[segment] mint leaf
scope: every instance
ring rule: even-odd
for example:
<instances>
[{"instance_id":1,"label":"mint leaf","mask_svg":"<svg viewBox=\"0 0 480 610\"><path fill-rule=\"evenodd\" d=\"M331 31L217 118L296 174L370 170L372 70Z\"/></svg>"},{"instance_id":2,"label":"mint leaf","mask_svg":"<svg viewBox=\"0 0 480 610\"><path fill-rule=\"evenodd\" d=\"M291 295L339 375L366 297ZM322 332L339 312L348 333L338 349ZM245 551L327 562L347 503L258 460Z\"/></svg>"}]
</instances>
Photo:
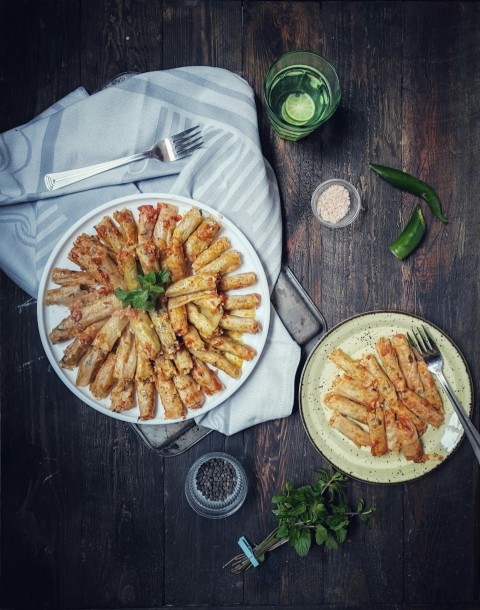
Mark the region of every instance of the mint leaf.
<instances>
[{"instance_id":1,"label":"mint leaf","mask_svg":"<svg viewBox=\"0 0 480 610\"><path fill-rule=\"evenodd\" d=\"M328 536L328 532L326 528L322 525L318 525L316 526L315 535L315 540L317 545L319 545L323 544L326 540Z\"/></svg>"},{"instance_id":2,"label":"mint leaf","mask_svg":"<svg viewBox=\"0 0 480 610\"><path fill-rule=\"evenodd\" d=\"M301 530L298 538L293 545L296 551L299 556L304 557L308 554L311 546L311 535L308 529Z\"/></svg>"},{"instance_id":3,"label":"mint leaf","mask_svg":"<svg viewBox=\"0 0 480 610\"><path fill-rule=\"evenodd\" d=\"M123 302L127 297L129 293L129 291L122 289L118 288L114 290L114 292L115 296L121 301Z\"/></svg>"},{"instance_id":4,"label":"mint leaf","mask_svg":"<svg viewBox=\"0 0 480 610\"><path fill-rule=\"evenodd\" d=\"M144 308L144 307L148 300L149 294L147 289L143 290L134 291L137 293L132 297L132 306L135 308L140 309Z\"/></svg>"}]
</instances>

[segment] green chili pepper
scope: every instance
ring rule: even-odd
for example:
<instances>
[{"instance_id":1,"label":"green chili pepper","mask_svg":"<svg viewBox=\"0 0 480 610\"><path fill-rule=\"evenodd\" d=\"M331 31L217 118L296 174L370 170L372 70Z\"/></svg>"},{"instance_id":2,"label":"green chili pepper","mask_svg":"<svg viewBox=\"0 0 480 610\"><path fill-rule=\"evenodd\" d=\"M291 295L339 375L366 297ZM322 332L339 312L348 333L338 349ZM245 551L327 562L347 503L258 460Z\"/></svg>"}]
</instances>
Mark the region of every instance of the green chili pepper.
<instances>
[{"instance_id":1,"label":"green chili pepper","mask_svg":"<svg viewBox=\"0 0 480 610\"><path fill-rule=\"evenodd\" d=\"M414 251L421 241L426 231L426 225L420 206L417 205L404 229L394 242L389 245L389 250L401 261Z\"/></svg>"},{"instance_id":2,"label":"green chili pepper","mask_svg":"<svg viewBox=\"0 0 480 610\"><path fill-rule=\"evenodd\" d=\"M426 201L432 213L441 221L446 224L448 222L443 213L441 207L441 203L437 194L431 186L417 178L405 172L392 168L371 163L370 162L369 167L388 182L399 188L421 197Z\"/></svg>"}]
</instances>

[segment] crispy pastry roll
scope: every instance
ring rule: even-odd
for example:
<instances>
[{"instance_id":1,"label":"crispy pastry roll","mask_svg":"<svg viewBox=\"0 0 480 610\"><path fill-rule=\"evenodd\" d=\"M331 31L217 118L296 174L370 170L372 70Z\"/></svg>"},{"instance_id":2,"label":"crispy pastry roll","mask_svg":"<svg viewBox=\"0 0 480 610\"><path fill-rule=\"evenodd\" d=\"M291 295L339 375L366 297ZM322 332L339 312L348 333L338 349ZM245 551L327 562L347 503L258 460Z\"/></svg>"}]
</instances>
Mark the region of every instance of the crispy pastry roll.
<instances>
[{"instance_id":1,"label":"crispy pastry roll","mask_svg":"<svg viewBox=\"0 0 480 610\"><path fill-rule=\"evenodd\" d=\"M259 306L261 302L261 298L260 294L254 293L238 295L224 295L224 308L226 311L237 310L244 310L255 309Z\"/></svg>"},{"instance_id":2,"label":"crispy pastry roll","mask_svg":"<svg viewBox=\"0 0 480 610\"><path fill-rule=\"evenodd\" d=\"M118 379L126 379L133 380L135 375L137 360L137 355L135 337L128 326L126 327L123 332L118 345L116 353L116 359L114 373L114 377Z\"/></svg>"},{"instance_id":3,"label":"crispy pastry roll","mask_svg":"<svg viewBox=\"0 0 480 610\"><path fill-rule=\"evenodd\" d=\"M405 334L400 333L393 336L391 340L393 346L397 354L398 361L408 388L416 393L423 394L423 385L418 371L417 362L415 358L411 347Z\"/></svg>"},{"instance_id":4,"label":"crispy pastry roll","mask_svg":"<svg viewBox=\"0 0 480 610\"><path fill-rule=\"evenodd\" d=\"M98 281L90 274L86 272L55 267L52 271L52 281L56 284L63 286L94 286Z\"/></svg>"},{"instance_id":5,"label":"crispy pastry roll","mask_svg":"<svg viewBox=\"0 0 480 610\"><path fill-rule=\"evenodd\" d=\"M131 211L125 208L121 210L113 212L113 217L118 224L127 248L136 246L138 242L138 231L136 222Z\"/></svg>"},{"instance_id":6,"label":"crispy pastry roll","mask_svg":"<svg viewBox=\"0 0 480 610\"><path fill-rule=\"evenodd\" d=\"M87 291L82 290L82 291L73 297L68 307L71 313L75 316L77 311L83 309L87 305L91 304L99 300L105 296L109 291L105 292L101 289L91 289Z\"/></svg>"},{"instance_id":7,"label":"crispy pastry roll","mask_svg":"<svg viewBox=\"0 0 480 610\"><path fill-rule=\"evenodd\" d=\"M391 410L395 413L397 417L403 417L409 420L414 425L417 430L419 436L423 434L427 427L426 423L418 417L401 401L398 398L396 401L388 405Z\"/></svg>"},{"instance_id":8,"label":"crispy pastry roll","mask_svg":"<svg viewBox=\"0 0 480 610\"><path fill-rule=\"evenodd\" d=\"M224 356L218 352L212 349L207 350L191 350L192 355L200 360L217 368L223 371L232 378L239 378L242 372L230 361Z\"/></svg>"},{"instance_id":9,"label":"crispy pastry roll","mask_svg":"<svg viewBox=\"0 0 480 610\"><path fill-rule=\"evenodd\" d=\"M218 274L212 273L202 273L195 276L189 276L178 281L170 285L167 289L165 294L168 298L172 297L184 295L207 290L216 290Z\"/></svg>"},{"instance_id":10,"label":"crispy pastry roll","mask_svg":"<svg viewBox=\"0 0 480 610\"><path fill-rule=\"evenodd\" d=\"M49 336L53 344L70 339L83 330L92 324L109 316L114 312L122 308L121 302L116 298L114 294L110 294L97 300L74 312L69 316L63 319L51 332Z\"/></svg>"},{"instance_id":11,"label":"crispy pastry roll","mask_svg":"<svg viewBox=\"0 0 480 610\"><path fill-rule=\"evenodd\" d=\"M174 377L173 380L181 400L187 409L198 409L204 404L205 397L201 389L189 374L179 374Z\"/></svg>"},{"instance_id":12,"label":"crispy pastry roll","mask_svg":"<svg viewBox=\"0 0 480 610\"><path fill-rule=\"evenodd\" d=\"M217 325L204 315L200 311L197 306L193 303L189 303L186 305L187 311L187 317L190 324L194 326L202 337L207 338L211 337L215 332L217 328Z\"/></svg>"},{"instance_id":13,"label":"crispy pastry roll","mask_svg":"<svg viewBox=\"0 0 480 610\"><path fill-rule=\"evenodd\" d=\"M163 372L158 358L155 364L155 386L163 406L165 419L176 419L185 417L188 411L182 402L174 383L173 379L168 379Z\"/></svg>"},{"instance_id":14,"label":"crispy pastry roll","mask_svg":"<svg viewBox=\"0 0 480 610\"><path fill-rule=\"evenodd\" d=\"M81 358L87 350L96 336L98 332L106 322L106 319L97 322L91 325L77 335L73 342L70 343L65 350L62 358L59 363L61 367L70 370L77 366Z\"/></svg>"},{"instance_id":15,"label":"crispy pastry roll","mask_svg":"<svg viewBox=\"0 0 480 610\"><path fill-rule=\"evenodd\" d=\"M93 382L89 386L90 390L94 397L100 400L106 397L110 392L115 382L114 372L116 356L115 352L110 352L105 360L100 367Z\"/></svg>"},{"instance_id":16,"label":"crispy pastry roll","mask_svg":"<svg viewBox=\"0 0 480 610\"><path fill-rule=\"evenodd\" d=\"M185 253L188 259L193 263L199 255L206 249L208 248L221 228L220 223L212 216L210 216L204 220L190 236L185 243Z\"/></svg>"},{"instance_id":17,"label":"crispy pastry roll","mask_svg":"<svg viewBox=\"0 0 480 610\"><path fill-rule=\"evenodd\" d=\"M237 250L230 250L219 257L201 268L201 273L217 273L221 276L234 271L240 267L242 262L241 255Z\"/></svg>"},{"instance_id":18,"label":"crispy pastry roll","mask_svg":"<svg viewBox=\"0 0 480 610\"><path fill-rule=\"evenodd\" d=\"M135 388L134 381L130 379L117 379L110 393L110 402L112 411L117 412L121 412L132 409L135 405L134 392Z\"/></svg>"},{"instance_id":19,"label":"crispy pastry roll","mask_svg":"<svg viewBox=\"0 0 480 610\"><path fill-rule=\"evenodd\" d=\"M338 431L354 443L357 447L370 446L371 442L369 433L367 432L357 424L339 413L335 412L329 421L329 425Z\"/></svg>"},{"instance_id":20,"label":"crispy pastry roll","mask_svg":"<svg viewBox=\"0 0 480 610\"><path fill-rule=\"evenodd\" d=\"M172 205L167 203L162 202L157 205L159 212L153 233L153 240L155 244L161 251L165 250L172 236L178 220L178 207Z\"/></svg>"},{"instance_id":21,"label":"crispy pastry roll","mask_svg":"<svg viewBox=\"0 0 480 610\"><path fill-rule=\"evenodd\" d=\"M397 454L400 450L400 443L398 437L396 421L395 414L392 409L386 408L384 410L384 417L386 437L388 450Z\"/></svg>"},{"instance_id":22,"label":"crispy pastry roll","mask_svg":"<svg viewBox=\"0 0 480 610\"><path fill-rule=\"evenodd\" d=\"M168 309L168 313L171 325L173 330L176 335L181 336L185 335L188 330L188 322L187 309L185 305L182 306L173 308L172 309L169 305Z\"/></svg>"},{"instance_id":23,"label":"crispy pastry roll","mask_svg":"<svg viewBox=\"0 0 480 610\"><path fill-rule=\"evenodd\" d=\"M231 275L222 277L219 281L219 289L223 292L227 292L227 291L251 286L257 283L257 275L253 272L246 272L244 273Z\"/></svg>"},{"instance_id":24,"label":"crispy pastry roll","mask_svg":"<svg viewBox=\"0 0 480 610\"><path fill-rule=\"evenodd\" d=\"M367 424L367 410L365 406L339 395L332 393L327 393L323 400L327 407L334 411L351 418L363 424Z\"/></svg>"},{"instance_id":25,"label":"crispy pastry roll","mask_svg":"<svg viewBox=\"0 0 480 610\"><path fill-rule=\"evenodd\" d=\"M76 385L80 387L86 387L93 381L100 367L106 358L107 354L100 350L96 349L91 345L80 361L77 373Z\"/></svg>"},{"instance_id":26,"label":"crispy pastry roll","mask_svg":"<svg viewBox=\"0 0 480 610\"><path fill-rule=\"evenodd\" d=\"M406 459L417 463L421 463L425 461L425 457L423 447L415 427L409 420L403 417L399 417L397 420L397 431L402 453Z\"/></svg>"},{"instance_id":27,"label":"crispy pastry roll","mask_svg":"<svg viewBox=\"0 0 480 610\"><path fill-rule=\"evenodd\" d=\"M361 360L362 365L375 377L377 385L376 388L387 403L389 405L395 404L398 399L395 388L390 380L384 372L374 355L370 354L366 354Z\"/></svg>"},{"instance_id":28,"label":"crispy pastry roll","mask_svg":"<svg viewBox=\"0 0 480 610\"><path fill-rule=\"evenodd\" d=\"M166 355L173 356L178 348L178 342L174 331L171 324L168 312L164 309L160 309L152 312L150 312L150 318L153 324L158 337L159 337L161 344Z\"/></svg>"},{"instance_id":29,"label":"crispy pastry roll","mask_svg":"<svg viewBox=\"0 0 480 610\"><path fill-rule=\"evenodd\" d=\"M211 297L217 296L217 289L211 290L206 290L168 298L168 308L174 308L183 306L189 303L194 301L201 300Z\"/></svg>"},{"instance_id":30,"label":"crispy pastry roll","mask_svg":"<svg viewBox=\"0 0 480 610\"><path fill-rule=\"evenodd\" d=\"M119 267L123 275L127 290L134 290L140 288L140 285L137 276L139 272L136 258L131 249L125 249L120 252L117 258Z\"/></svg>"},{"instance_id":31,"label":"crispy pastry roll","mask_svg":"<svg viewBox=\"0 0 480 610\"><path fill-rule=\"evenodd\" d=\"M219 335L221 336L212 337L209 341L210 346L222 352L228 352L244 360L252 360L256 354L256 350L253 348L243 343L225 335Z\"/></svg>"},{"instance_id":32,"label":"crispy pastry roll","mask_svg":"<svg viewBox=\"0 0 480 610\"><path fill-rule=\"evenodd\" d=\"M173 283L185 278L189 275L187 264L184 253L183 244L180 238L174 234L171 239L166 248L164 263L164 265L170 272L170 278Z\"/></svg>"},{"instance_id":33,"label":"crispy pastry roll","mask_svg":"<svg viewBox=\"0 0 480 610\"><path fill-rule=\"evenodd\" d=\"M396 353L390 340L382 337L376 342L376 349L384 369L387 375L393 384L397 392L402 392L406 387L406 382L399 364Z\"/></svg>"},{"instance_id":34,"label":"crispy pastry roll","mask_svg":"<svg viewBox=\"0 0 480 610\"><path fill-rule=\"evenodd\" d=\"M70 286L62 286L58 288L50 289L46 292L44 301L46 305L63 305L69 307L73 300L75 296L79 296L81 294L90 294L86 291L82 290L79 285L72 285Z\"/></svg>"},{"instance_id":35,"label":"crispy pastry roll","mask_svg":"<svg viewBox=\"0 0 480 610\"><path fill-rule=\"evenodd\" d=\"M85 234L82 234L76 238L73 247L68 256L72 262L82 262L85 270L92 274L99 282L107 287L107 289L112 290L119 287L124 289L125 285L124 280L114 261L110 258L107 251L98 238L89 236Z\"/></svg>"},{"instance_id":36,"label":"crispy pastry roll","mask_svg":"<svg viewBox=\"0 0 480 610\"><path fill-rule=\"evenodd\" d=\"M219 333L218 326L223 314L223 308L221 304L221 298L219 303L216 308L211 306L213 304L207 299L204 300L196 301L195 300L193 304L197 307L199 312L207 319L209 320L210 324L215 332L211 335Z\"/></svg>"},{"instance_id":37,"label":"crispy pastry roll","mask_svg":"<svg viewBox=\"0 0 480 610\"><path fill-rule=\"evenodd\" d=\"M94 227L100 239L116 254L118 254L124 246L125 241L120 231L109 216L106 216Z\"/></svg>"},{"instance_id":38,"label":"crispy pastry roll","mask_svg":"<svg viewBox=\"0 0 480 610\"><path fill-rule=\"evenodd\" d=\"M183 335L183 341L188 350L194 349L199 350L204 349L205 345L197 330L195 326L189 324L187 333Z\"/></svg>"},{"instance_id":39,"label":"crispy pastry roll","mask_svg":"<svg viewBox=\"0 0 480 610\"><path fill-rule=\"evenodd\" d=\"M246 333L256 334L261 330L260 325L256 319L252 318L244 318L239 316L235 316L228 314L224 314L221 318L219 323L220 328L227 330L232 330L241 332Z\"/></svg>"},{"instance_id":40,"label":"crispy pastry roll","mask_svg":"<svg viewBox=\"0 0 480 610\"><path fill-rule=\"evenodd\" d=\"M178 222L173 232L173 237L179 240L183 244L197 228L201 223L203 219L200 210L194 207L191 207Z\"/></svg>"},{"instance_id":41,"label":"crispy pastry roll","mask_svg":"<svg viewBox=\"0 0 480 610\"><path fill-rule=\"evenodd\" d=\"M152 271L156 272L160 272L160 263L158 258L156 246L151 242L144 242L137 246L136 251L137 256L144 275Z\"/></svg>"},{"instance_id":42,"label":"crispy pastry roll","mask_svg":"<svg viewBox=\"0 0 480 610\"><path fill-rule=\"evenodd\" d=\"M103 326L97 334L93 342L93 347L107 353L111 351L115 343L121 335L123 330L129 322L129 319L125 316L121 314L124 312L118 312L113 314Z\"/></svg>"},{"instance_id":43,"label":"crispy pastry roll","mask_svg":"<svg viewBox=\"0 0 480 610\"><path fill-rule=\"evenodd\" d=\"M193 366L192 358L189 352L184 345L176 352L174 360L177 369L180 374L189 374Z\"/></svg>"},{"instance_id":44,"label":"crispy pastry roll","mask_svg":"<svg viewBox=\"0 0 480 610\"><path fill-rule=\"evenodd\" d=\"M159 213L159 209L151 205L143 205L138 208L139 212L138 225L138 243L141 244L149 242L152 239L154 230Z\"/></svg>"},{"instance_id":45,"label":"crispy pastry roll","mask_svg":"<svg viewBox=\"0 0 480 610\"><path fill-rule=\"evenodd\" d=\"M160 368L164 375L166 379L174 379L172 378L179 373L174 362L168 358L160 357L155 362L155 366Z\"/></svg>"},{"instance_id":46,"label":"crispy pastry roll","mask_svg":"<svg viewBox=\"0 0 480 610\"><path fill-rule=\"evenodd\" d=\"M418 371L422 381L423 389L423 395L428 402L433 405L436 410L443 415L444 411L443 401L439 393L432 375L429 370L423 358L422 358L417 350L413 349L417 362Z\"/></svg>"},{"instance_id":47,"label":"crispy pastry roll","mask_svg":"<svg viewBox=\"0 0 480 610\"><path fill-rule=\"evenodd\" d=\"M351 377L346 375L336 377L332 384L334 393L338 394L363 405L369 408L374 408L380 404L381 398L378 392L371 388L366 388Z\"/></svg>"},{"instance_id":48,"label":"crispy pastry roll","mask_svg":"<svg viewBox=\"0 0 480 610\"><path fill-rule=\"evenodd\" d=\"M140 421L151 419L155 416L155 395L154 374L153 367L149 358L143 352L137 352L137 362L135 376L135 384L136 388L137 402L140 412Z\"/></svg>"},{"instance_id":49,"label":"crispy pastry roll","mask_svg":"<svg viewBox=\"0 0 480 610\"><path fill-rule=\"evenodd\" d=\"M193 367L191 373L192 377L201 388L205 394L210 396L225 388L214 371L208 367L205 363L195 357L192 357L193 363Z\"/></svg>"},{"instance_id":50,"label":"crispy pastry roll","mask_svg":"<svg viewBox=\"0 0 480 610\"><path fill-rule=\"evenodd\" d=\"M155 385L153 381L142 381L140 380L135 382L137 401L140 413L139 418L142 421L151 419L155 417Z\"/></svg>"},{"instance_id":51,"label":"crispy pastry roll","mask_svg":"<svg viewBox=\"0 0 480 610\"><path fill-rule=\"evenodd\" d=\"M334 363L351 377L357 380L365 387L374 387L376 384L376 379L369 371L358 362L349 357L345 352L339 348L335 348L328 356Z\"/></svg>"},{"instance_id":52,"label":"crispy pastry roll","mask_svg":"<svg viewBox=\"0 0 480 610\"><path fill-rule=\"evenodd\" d=\"M197 306L202 312L206 311L205 315L211 314L212 315L216 315L219 311L223 313L223 299L221 295L216 294L216 295L205 296L194 301Z\"/></svg>"},{"instance_id":53,"label":"crispy pastry roll","mask_svg":"<svg viewBox=\"0 0 480 610\"><path fill-rule=\"evenodd\" d=\"M155 330L154 323L148 313L142 310L132 310L132 315L130 318L130 326L135 335L137 348L137 352L144 352L148 358L155 359L161 349L160 340Z\"/></svg>"},{"instance_id":54,"label":"crispy pastry roll","mask_svg":"<svg viewBox=\"0 0 480 610\"><path fill-rule=\"evenodd\" d=\"M200 254L192 264L192 268L194 272L198 272L201 268L210 263L219 257L225 252L230 249L231 245L230 241L227 236L223 236L213 242L209 247Z\"/></svg>"},{"instance_id":55,"label":"crispy pastry roll","mask_svg":"<svg viewBox=\"0 0 480 610\"><path fill-rule=\"evenodd\" d=\"M379 406L367 410L367 425L368 425L371 442L371 452L373 456L378 456L386 454L388 450L384 419L384 414L383 409Z\"/></svg>"},{"instance_id":56,"label":"crispy pastry roll","mask_svg":"<svg viewBox=\"0 0 480 610\"><path fill-rule=\"evenodd\" d=\"M438 412L427 400L408 389L402 392L401 398L402 402L414 413L421 419L435 427L439 427L443 423L444 419L443 414Z\"/></svg>"}]
</instances>

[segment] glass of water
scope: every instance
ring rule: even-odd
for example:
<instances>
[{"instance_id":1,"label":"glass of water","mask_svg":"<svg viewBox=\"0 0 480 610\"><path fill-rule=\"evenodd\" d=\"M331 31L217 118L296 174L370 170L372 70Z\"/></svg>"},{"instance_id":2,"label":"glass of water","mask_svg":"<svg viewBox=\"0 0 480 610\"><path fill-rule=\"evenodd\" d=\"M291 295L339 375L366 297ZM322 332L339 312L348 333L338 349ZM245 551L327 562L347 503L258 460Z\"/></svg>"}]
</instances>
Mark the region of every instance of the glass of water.
<instances>
[{"instance_id":1,"label":"glass of water","mask_svg":"<svg viewBox=\"0 0 480 610\"><path fill-rule=\"evenodd\" d=\"M273 128L280 137L289 140L298 140L310 134L333 115L340 102L341 96L341 90L339 80L335 69L328 61L318 54L312 52L297 50L285 54L272 64L264 79L264 98L269 120Z\"/></svg>"}]
</instances>

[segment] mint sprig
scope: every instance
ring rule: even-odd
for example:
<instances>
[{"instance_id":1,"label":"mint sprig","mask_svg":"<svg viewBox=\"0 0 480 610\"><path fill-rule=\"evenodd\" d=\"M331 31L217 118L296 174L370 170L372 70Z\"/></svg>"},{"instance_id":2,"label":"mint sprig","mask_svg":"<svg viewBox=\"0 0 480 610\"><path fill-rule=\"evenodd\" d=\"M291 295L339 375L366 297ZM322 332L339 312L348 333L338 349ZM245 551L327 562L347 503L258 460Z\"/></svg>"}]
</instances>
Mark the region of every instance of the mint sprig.
<instances>
[{"instance_id":1,"label":"mint sprig","mask_svg":"<svg viewBox=\"0 0 480 610\"><path fill-rule=\"evenodd\" d=\"M141 287L130 291L118 288L114 292L115 296L121 301L124 307L131 306L136 309L141 309L147 311L155 311L157 303L157 297L165 292L165 286L170 278L170 274L169 270L163 270L159 272L151 271L144 275L137 275L136 277Z\"/></svg>"},{"instance_id":2,"label":"mint sprig","mask_svg":"<svg viewBox=\"0 0 480 610\"><path fill-rule=\"evenodd\" d=\"M350 521L357 516L370 528L374 507L367 509L364 500L358 501L356 511L352 510L345 500L345 487L347 476L334 470L331 474L323 470L317 470L318 480L313 484L294 488L290 481L286 481L284 491L273 496L272 501L276 506L273 512L278 521L278 525L265 540L252 549L256 557L261 563L265 558L265 554L286 543L293 547L299 556L303 557L307 555L313 542L332 550L336 549L346 540ZM232 572L240 573L251 566L249 559L242 552L225 565L232 565Z\"/></svg>"}]
</instances>

